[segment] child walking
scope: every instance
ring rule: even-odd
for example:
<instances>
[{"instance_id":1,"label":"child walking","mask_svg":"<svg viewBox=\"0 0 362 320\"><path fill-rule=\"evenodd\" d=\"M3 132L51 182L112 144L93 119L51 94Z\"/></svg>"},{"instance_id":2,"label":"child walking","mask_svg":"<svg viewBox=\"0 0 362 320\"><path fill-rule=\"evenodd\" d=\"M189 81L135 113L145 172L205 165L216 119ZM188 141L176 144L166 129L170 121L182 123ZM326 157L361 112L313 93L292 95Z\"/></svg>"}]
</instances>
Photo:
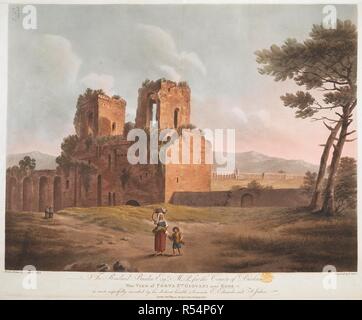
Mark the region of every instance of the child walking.
<instances>
[{"instance_id":1,"label":"child walking","mask_svg":"<svg viewBox=\"0 0 362 320\"><path fill-rule=\"evenodd\" d=\"M175 250L177 249L178 253L178 255L181 255L181 248L184 243L182 235L179 228L178 227L174 227L172 230L173 232L170 238L173 242L172 246L173 250L173 255L177 254Z\"/></svg>"}]
</instances>

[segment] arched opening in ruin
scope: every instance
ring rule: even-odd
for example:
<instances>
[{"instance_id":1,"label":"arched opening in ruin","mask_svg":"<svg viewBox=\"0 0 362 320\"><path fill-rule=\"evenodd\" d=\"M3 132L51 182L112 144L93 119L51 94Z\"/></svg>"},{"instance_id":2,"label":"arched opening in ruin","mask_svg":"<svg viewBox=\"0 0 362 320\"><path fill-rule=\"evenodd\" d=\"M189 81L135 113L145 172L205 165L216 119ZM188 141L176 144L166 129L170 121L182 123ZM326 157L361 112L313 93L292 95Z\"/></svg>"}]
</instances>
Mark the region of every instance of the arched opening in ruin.
<instances>
[{"instance_id":1,"label":"arched opening in ruin","mask_svg":"<svg viewBox=\"0 0 362 320\"><path fill-rule=\"evenodd\" d=\"M98 175L97 180L97 206L102 206L102 176L100 175Z\"/></svg>"},{"instance_id":2,"label":"arched opening in ruin","mask_svg":"<svg viewBox=\"0 0 362 320\"><path fill-rule=\"evenodd\" d=\"M241 198L241 207L252 207L254 204L254 199L253 195L247 193L247 194L242 195Z\"/></svg>"},{"instance_id":3,"label":"arched opening in ruin","mask_svg":"<svg viewBox=\"0 0 362 320\"><path fill-rule=\"evenodd\" d=\"M17 196L18 192L17 187L17 181L13 176L9 181L7 193L8 193L8 196L7 209L10 211L16 210Z\"/></svg>"},{"instance_id":4,"label":"arched opening in ruin","mask_svg":"<svg viewBox=\"0 0 362 320\"><path fill-rule=\"evenodd\" d=\"M88 115L87 133L88 135L93 133L93 127L94 119L93 112L89 112Z\"/></svg>"},{"instance_id":5,"label":"arched opening in ruin","mask_svg":"<svg viewBox=\"0 0 362 320\"><path fill-rule=\"evenodd\" d=\"M111 206L112 204L112 194L110 191L108 194L108 205Z\"/></svg>"},{"instance_id":6,"label":"arched opening in ruin","mask_svg":"<svg viewBox=\"0 0 362 320\"><path fill-rule=\"evenodd\" d=\"M140 203L138 201L134 200L130 200L126 202L126 205L133 206L140 206Z\"/></svg>"},{"instance_id":7,"label":"arched opening in ruin","mask_svg":"<svg viewBox=\"0 0 362 320\"><path fill-rule=\"evenodd\" d=\"M45 211L45 209L48 205L49 207L48 200L48 178L43 176L39 180L39 210L40 212Z\"/></svg>"},{"instance_id":8,"label":"arched opening in ruin","mask_svg":"<svg viewBox=\"0 0 362 320\"><path fill-rule=\"evenodd\" d=\"M61 181L61 177L58 176L54 178L53 193L53 202L54 212L55 212L59 211L62 207L62 194Z\"/></svg>"},{"instance_id":9,"label":"arched opening in ruin","mask_svg":"<svg viewBox=\"0 0 362 320\"><path fill-rule=\"evenodd\" d=\"M91 113L88 113L88 125L91 126L93 125L93 112L89 112Z\"/></svg>"},{"instance_id":10,"label":"arched opening in ruin","mask_svg":"<svg viewBox=\"0 0 362 320\"><path fill-rule=\"evenodd\" d=\"M23 211L31 211L32 209L32 200L33 196L32 191L32 182L30 178L31 177L26 177L23 181Z\"/></svg>"},{"instance_id":11,"label":"arched opening in ruin","mask_svg":"<svg viewBox=\"0 0 362 320\"><path fill-rule=\"evenodd\" d=\"M178 128L178 121L179 113L179 109L177 109L179 108L175 109L174 114L174 128Z\"/></svg>"},{"instance_id":12,"label":"arched opening in ruin","mask_svg":"<svg viewBox=\"0 0 362 320\"><path fill-rule=\"evenodd\" d=\"M116 204L116 195L117 194L113 193L112 198L113 203L112 203L114 207Z\"/></svg>"},{"instance_id":13,"label":"arched opening in ruin","mask_svg":"<svg viewBox=\"0 0 362 320\"><path fill-rule=\"evenodd\" d=\"M147 118L146 116L147 122L147 127L148 125L151 127L157 127L158 119L158 106L156 101L152 99L150 99L149 102L149 107L147 111Z\"/></svg>"},{"instance_id":14,"label":"arched opening in ruin","mask_svg":"<svg viewBox=\"0 0 362 320\"><path fill-rule=\"evenodd\" d=\"M114 121L112 124L112 131L113 133L116 129L116 124Z\"/></svg>"}]
</instances>

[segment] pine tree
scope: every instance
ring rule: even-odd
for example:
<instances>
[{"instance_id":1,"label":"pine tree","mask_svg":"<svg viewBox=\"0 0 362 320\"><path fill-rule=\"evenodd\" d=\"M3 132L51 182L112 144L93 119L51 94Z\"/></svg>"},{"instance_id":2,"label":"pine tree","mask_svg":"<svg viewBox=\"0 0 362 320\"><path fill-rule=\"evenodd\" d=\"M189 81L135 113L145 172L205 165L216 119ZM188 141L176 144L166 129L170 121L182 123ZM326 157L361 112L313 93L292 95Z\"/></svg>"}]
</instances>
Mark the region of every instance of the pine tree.
<instances>
[{"instance_id":1,"label":"pine tree","mask_svg":"<svg viewBox=\"0 0 362 320\"><path fill-rule=\"evenodd\" d=\"M354 133L354 130L348 132L352 119L352 115L357 103L356 96L357 53L357 34L356 27L349 21L337 21L336 29L327 29L320 25L314 25L309 38L300 43L295 39L287 39L282 46L272 45L270 50L265 49L256 52L257 62L262 66L258 69L260 74L273 76L276 82L291 79L305 90L294 93L287 93L281 98L285 106L293 109L297 118L304 119L308 118L318 121L322 121L330 133L326 142L322 144L324 148L321 156L314 194L310 206L312 210L316 209L322 195L322 186L330 152L333 146L333 154L321 211L328 215L333 215L335 211L334 191L335 185L335 178L342 152L345 142L353 141L347 137ZM318 101L317 96L320 91L324 92L322 101Z\"/></svg>"}]
</instances>

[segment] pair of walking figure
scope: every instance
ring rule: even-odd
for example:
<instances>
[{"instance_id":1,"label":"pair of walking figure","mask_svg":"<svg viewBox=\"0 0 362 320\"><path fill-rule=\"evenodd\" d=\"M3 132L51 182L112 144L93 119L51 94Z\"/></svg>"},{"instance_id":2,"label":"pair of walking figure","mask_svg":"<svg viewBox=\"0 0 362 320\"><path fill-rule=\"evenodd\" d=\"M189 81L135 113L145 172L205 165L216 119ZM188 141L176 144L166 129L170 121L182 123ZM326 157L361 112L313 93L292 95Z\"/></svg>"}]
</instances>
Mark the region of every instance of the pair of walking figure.
<instances>
[{"instance_id":1,"label":"pair of walking figure","mask_svg":"<svg viewBox=\"0 0 362 320\"><path fill-rule=\"evenodd\" d=\"M155 255L162 255L166 248L166 240L167 236L172 242L173 254L175 255L177 249L178 254L181 255L181 249L184 244L183 237L179 227L175 226L172 230L172 234L170 236L167 231L168 225L166 221L165 216L167 211L163 208L159 208L154 211L152 218L156 227L152 230L155 235Z\"/></svg>"},{"instance_id":2,"label":"pair of walking figure","mask_svg":"<svg viewBox=\"0 0 362 320\"><path fill-rule=\"evenodd\" d=\"M53 208L50 206L48 207L46 207L45 212L45 219L52 218L53 218L54 212Z\"/></svg>"}]
</instances>

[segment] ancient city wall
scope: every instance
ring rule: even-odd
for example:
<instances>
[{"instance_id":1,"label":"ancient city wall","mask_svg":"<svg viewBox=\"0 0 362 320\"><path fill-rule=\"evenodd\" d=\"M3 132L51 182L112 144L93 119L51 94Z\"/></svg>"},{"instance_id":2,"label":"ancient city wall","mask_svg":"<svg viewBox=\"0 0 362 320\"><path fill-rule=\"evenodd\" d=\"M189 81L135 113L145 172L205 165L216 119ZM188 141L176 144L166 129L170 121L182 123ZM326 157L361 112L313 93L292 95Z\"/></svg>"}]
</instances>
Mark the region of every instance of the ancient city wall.
<instances>
[{"instance_id":1,"label":"ancient city wall","mask_svg":"<svg viewBox=\"0 0 362 320\"><path fill-rule=\"evenodd\" d=\"M174 204L181 205L198 206L202 207L215 206L250 207L292 207L307 206L309 203L309 197L299 189L274 189L254 190L242 189L244 190L230 191L195 192L175 192L172 197L170 202Z\"/></svg>"},{"instance_id":2,"label":"ancient city wall","mask_svg":"<svg viewBox=\"0 0 362 320\"><path fill-rule=\"evenodd\" d=\"M46 207L52 206L56 211L66 206L72 206L74 197L74 189L70 186L74 185L73 174L69 173L68 177L64 176L63 171L59 170L38 170L21 175L7 174L6 203L6 209L9 211L44 211Z\"/></svg>"}]
</instances>

